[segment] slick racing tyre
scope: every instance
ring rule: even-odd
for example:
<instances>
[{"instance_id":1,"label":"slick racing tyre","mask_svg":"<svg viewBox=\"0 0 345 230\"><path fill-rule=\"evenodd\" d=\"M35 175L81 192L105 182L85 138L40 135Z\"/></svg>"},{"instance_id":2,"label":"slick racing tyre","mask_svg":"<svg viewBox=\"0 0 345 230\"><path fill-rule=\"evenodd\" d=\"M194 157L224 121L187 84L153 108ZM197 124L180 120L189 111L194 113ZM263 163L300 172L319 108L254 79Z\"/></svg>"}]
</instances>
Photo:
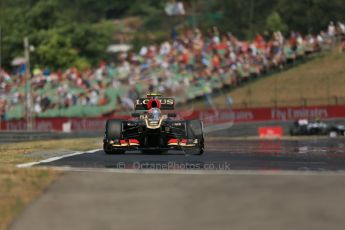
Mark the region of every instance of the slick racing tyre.
<instances>
[{"instance_id":1,"label":"slick racing tyre","mask_svg":"<svg viewBox=\"0 0 345 230\"><path fill-rule=\"evenodd\" d=\"M109 143L108 144L109 140L113 140L117 139L117 140L121 139L122 129L122 121L120 120L109 120L106 122L105 133L104 141L103 145L103 149L106 154L121 154L125 153L125 150L114 150L110 144Z\"/></svg>"},{"instance_id":2,"label":"slick racing tyre","mask_svg":"<svg viewBox=\"0 0 345 230\"><path fill-rule=\"evenodd\" d=\"M119 139L121 138L122 130L122 121L120 120L108 120L106 123L105 132L106 138L111 139Z\"/></svg>"},{"instance_id":3,"label":"slick racing tyre","mask_svg":"<svg viewBox=\"0 0 345 230\"><path fill-rule=\"evenodd\" d=\"M123 154L126 152L123 150L115 150L110 148L108 144L104 143L103 145L103 149L106 154Z\"/></svg>"},{"instance_id":4,"label":"slick racing tyre","mask_svg":"<svg viewBox=\"0 0 345 230\"><path fill-rule=\"evenodd\" d=\"M196 147L190 148L186 147L183 149L186 154L191 155L202 155L204 152L204 140L203 125L201 121L199 120L189 120L191 121L186 121L187 139L191 139L193 140L197 139L198 143L197 143Z\"/></svg>"}]
</instances>

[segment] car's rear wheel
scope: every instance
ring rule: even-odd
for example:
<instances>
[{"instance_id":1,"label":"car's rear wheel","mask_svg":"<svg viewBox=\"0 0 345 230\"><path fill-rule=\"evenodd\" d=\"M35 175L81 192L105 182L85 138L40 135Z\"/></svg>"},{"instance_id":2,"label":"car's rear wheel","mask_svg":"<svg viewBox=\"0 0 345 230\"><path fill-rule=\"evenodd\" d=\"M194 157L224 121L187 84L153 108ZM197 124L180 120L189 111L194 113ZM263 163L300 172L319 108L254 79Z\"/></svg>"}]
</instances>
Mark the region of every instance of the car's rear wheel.
<instances>
[{"instance_id":1,"label":"car's rear wheel","mask_svg":"<svg viewBox=\"0 0 345 230\"><path fill-rule=\"evenodd\" d=\"M183 149L186 154L191 155L202 155L204 152L204 140L203 125L201 121L199 120L189 120L191 121L186 121L187 135L187 139L191 139L193 140L197 139L198 141L198 143L196 147L192 148L188 148L186 147Z\"/></svg>"},{"instance_id":2,"label":"car's rear wheel","mask_svg":"<svg viewBox=\"0 0 345 230\"><path fill-rule=\"evenodd\" d=\"M106 122L105 133L105 138L103 146L103 149L106 154L121 154L125 153L125 150L115 150L107 143L109 140L113 140L117 139L117 140L121 139L122 129L122 121L120 120L109 120Z\"/></svg>"},{"instance_id":3,"label":"car's rear wheel","mask_svg":"<svg viewBox=\"0 0 345 230\"><path fill-rule=\"evenodd\" d=\"M115 139L121 139L122 131L122 121L120 120L109 120L106 122L105 133L106 138L110 140Z\"/></svg>"},{"instance_id":4,"label":"car's rear wheel","mask_svg":"<svg viewBox=\"0 0 345 230\"><path fill-rule=\"evenodd\" d=\"M189 149L185 148L183 151L186 153L184 154L191 155L202 155L204 153L204 149L202 148L197 148Z\"/></svg>"}]
</instances>

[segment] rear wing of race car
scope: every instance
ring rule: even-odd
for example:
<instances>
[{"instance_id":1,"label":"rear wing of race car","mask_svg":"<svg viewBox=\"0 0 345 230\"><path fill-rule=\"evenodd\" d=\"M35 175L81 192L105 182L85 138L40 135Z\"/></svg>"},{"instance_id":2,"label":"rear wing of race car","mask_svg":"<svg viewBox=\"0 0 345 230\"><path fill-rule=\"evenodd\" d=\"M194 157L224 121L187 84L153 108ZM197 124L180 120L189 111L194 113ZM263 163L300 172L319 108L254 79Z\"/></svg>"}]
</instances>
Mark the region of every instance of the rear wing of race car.
<instances>
[{"instance_id":1,"label":"rear wing of race car","mask_svg":"<svg viewBox=\"0 0 345 230\"><path fill-rule=\"evenodd\" d=\"M150 98L139 98L141 99L137 99L135 103L135 110L147 110L151 108L148 108L148 105L152 103L149 102L152 100L159 100L160 104L160 107L158 107L162 110L174 110L175 104L175 99L173 98L158 98L154 99Z\"/></svg>"}]
</instances>

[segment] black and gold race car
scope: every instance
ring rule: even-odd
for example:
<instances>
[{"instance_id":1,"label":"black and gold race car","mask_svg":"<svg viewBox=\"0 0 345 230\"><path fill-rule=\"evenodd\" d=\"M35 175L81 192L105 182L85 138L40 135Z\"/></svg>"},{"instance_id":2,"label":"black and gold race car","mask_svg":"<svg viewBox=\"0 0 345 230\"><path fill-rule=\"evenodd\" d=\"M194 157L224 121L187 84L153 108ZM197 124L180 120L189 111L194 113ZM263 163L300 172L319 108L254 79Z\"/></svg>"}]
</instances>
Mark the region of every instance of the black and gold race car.
<instances>
[{"instance_id":1,"label":"black and gold race car","mask_svg":"<svg viewBox=\"0 0 345 230\"><path fill-rule=\"evenodd\" d=\"M175 100L172 98L164 98L157 94L148 94L146 98L141 98L136 101L135 108L136 112L132 114L132 118L125 120L121 120L111 119L106 122L103 144L104 152L108 154L121 154L127 151L140 151L144 153L163 153L169 150L179 150L183 151L187 154L201 155L204 151L204 140L203 125L200 120L188 120L176 119L177 115L173 113L162 114L164 113L161 111L174 110Z\"/></svg>"}]
</instances>

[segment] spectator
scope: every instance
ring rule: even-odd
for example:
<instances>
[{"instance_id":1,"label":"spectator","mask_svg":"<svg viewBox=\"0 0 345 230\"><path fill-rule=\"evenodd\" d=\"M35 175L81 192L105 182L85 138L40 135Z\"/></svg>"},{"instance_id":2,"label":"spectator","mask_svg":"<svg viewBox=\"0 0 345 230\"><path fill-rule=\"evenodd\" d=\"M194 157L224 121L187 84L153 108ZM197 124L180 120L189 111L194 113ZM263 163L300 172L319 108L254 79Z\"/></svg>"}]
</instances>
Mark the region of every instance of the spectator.
<instances>
[{"instance_id":1,"label":"spectator","mask_svg":"<svg viewBox=\"0 0 345 230\"><path fill-rule=\"evenodd\" d=\"M143 46L138 53L119 53L117 64L100 62L97 68L78 71L74 66L64 71L52 72L47 68L41 69L37 65L33 71L32 84L35 95L35 110L37 114L52 108L64 108L77 105L104 105L111 102L104 92L109 89L121 89L126 97L118 97L115 101L126 110L134 108L133 102L140 94L156 90L165 94L176 95L182 101L186 101L185 95L197 87L203 90L190 97L205 96L208 103L212 104L211 93L214 87L211 83L218 82L217 87L239 83L248 78L262 74L275 68L281 68L289 59L292 63L295 58L320 51L324 46L333 44L337 29L344 34L345 28L344 23L338 22L336 27L332 21L325 32L314 35L303 36L300 32L291 32L290 37L285 39L280 31L274 32L271 37L267 32L257 35L253 41L241 41L230 33L222 34L217 27L213 27L205 34L198 29L189 29L182 33L176 34L173 40L164 41L161 45L153 44ZM7 105L5 109L22 103L24 99L23 91L25 84L24 78L20 72L9 75L0 69L0 92L4 95ZM344 38L339 49L344 53L345 47ZM138 83L142 87L137 87Z\"/></svg>"},{"instance_id":2,"label":"spectator","mask_svg":"<svg viewBox=\"0 0 345 230\"><path fill-rule=\"evenodd\" d=\"M6 110L7 102L4 98L0 98L0 120L6 120Z\"/></svg>"},{"instance_id":3,"label":"spectator","mask_svg":"<svg viewBox=\"0 0 345 230\"><path fill-rule=\"evenodd\" d=\"M338 23L340 32L344 37L345 33L345 24L341 22Z\"/></svg>"},{"instance_id":4,"label":"spectator","mask_svg":"<svg viewBox=\"0 0 345 230\"><path fill-rule=\"evenodd\" d=\"M345 34L342 38L340 46L340 52L345 52Z\"/></svg>"},{"instance_id":5,"label":"spectator","mask_svg":"<svg viewBox=\"0 0 345 230\"><path fill-rule=\"evenodd\" d=\"M332 39L334 37L336 33L336 29L334 23L331 21L328 27L328 34Z\"/></svg>"},{"instance_id":6,"label":"spectator","mask_svg":"<svg viewBox=\"0 0 345 230\"><path fill-rule=\"evenodd\" d=\"M128 92L128 98L132 100L133 102L139 98L140 98L140 94L137 89L133 84L130 88L130 90Z\"/></svg>"}]
</instances>

